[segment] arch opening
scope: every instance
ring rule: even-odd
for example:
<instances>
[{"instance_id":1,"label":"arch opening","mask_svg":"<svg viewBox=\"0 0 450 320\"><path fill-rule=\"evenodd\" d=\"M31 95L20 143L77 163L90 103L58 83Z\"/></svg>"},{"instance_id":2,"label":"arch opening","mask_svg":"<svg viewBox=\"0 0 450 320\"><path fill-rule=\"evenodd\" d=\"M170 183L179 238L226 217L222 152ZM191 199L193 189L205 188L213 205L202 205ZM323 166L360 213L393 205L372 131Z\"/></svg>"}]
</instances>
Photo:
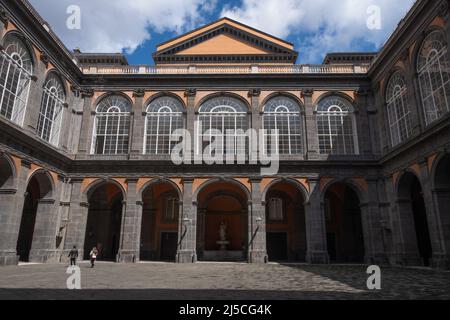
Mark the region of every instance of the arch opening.
<instances>
[{"instance_id":1,"label":"arch opening","mask_svg":"<svg viewBox=\"0 0 450 320\"><path fill-rule=\"evenodd\" d=\"M142 194L143 204L143 210L141 226L140 247L140 261L175 261L177 251L178 239L178 224L180 209L180 202L179 195L174 186L167 182L157 182L146 187Z\"/></svg>"},{"instance_id":2,"label":"arch opening","mask_svg":"<svg viewBox=\"0 0 450 320\"><path fill-rule=\"evenodd\" d=\"M430 266L432 255L432 248L423 193L421 184L418 178L411 172L408 172L399 180L398 189L400 223L402 227L405 250L406 252L418 257L418 265Z\"/></svg>"},{"instance_id":3,"label":"arch opening","mask_svg":"<svg viewBox=\"0 0 450 320\"><path fill-rule=\"evenodd\" d=\"M439 212L439 215L442 228L445 245L446 248L450 248L450 154L446 154L439 162L437 165L435 173L435 185L434 192Z\"/></svg>"},{"instance_id":4,"label":"arch opening","mask_svg":"<svg viewBox=\"0 0 450 320\"><path fill-rule=\"evenodd\" d=\"M118 186L112 183L105 183L96 187L88 197L89 205L88 216L86 228L84 247L84 259L89 260L89 254L95 246L99 253L97 259L105 261L117 261L117 255L120 248L120 243L122 219L123 202L124 198L122 191Z\"/></svg>"},{"instance_id":5,"label":"arch opening","mask_svg":"<svg viewBox=\"0 0 450 320\"><path fill-rule=\"evenodd\" d=\"M351 187L344 183L338 183L334 184L327 189L324 200L324 210L326 225L326 235L328 252L331 262L338 263L363 263L365 254L364 245L364 240L360 204L360 200L357 193Z\"/></svg>"},{"instance_id":6,"label":"arch opening","mask_svg":"<svg viewBox=\"0 0 450 320\"><path fill-rule=\"evenodd\" d=\"M269 261L291 261L302 262L306 261L306 252L307 248L305 216L304 204L305 200L302 192L299 188L288 182L279 182L270 187L265 197L266 205L266 242Z\"/></svg>"},{"instance_id":7,"label":"arch opening","mask_svg":"<svg viewBox=\"0 0 450 320\"><path fill-rule=\"evenodd\" d=\"M228 182L221 182L217 181L204 187L198 194L197 243L197 254L199 260L208 261L243 261L247 259L248 235L248 195L239 185Z\"/></svg>"},{"instance_id":8,"label":"arch opening","mask_svg":"<svg viewBox=\"0 0 450 320\"><path fill-rule=\"evenodd\" d=\"M16 249L17 254L19 257L19 261L24 262L30 262L30 254L35 236L35 228L38 215L43 214L51 214L49 213L51 203L44 200L51 200L52 192L52 183L46 173L42 171L33 175L29 182L26 190L24 203L20 225Z\"/></svg>"}]
</instances>

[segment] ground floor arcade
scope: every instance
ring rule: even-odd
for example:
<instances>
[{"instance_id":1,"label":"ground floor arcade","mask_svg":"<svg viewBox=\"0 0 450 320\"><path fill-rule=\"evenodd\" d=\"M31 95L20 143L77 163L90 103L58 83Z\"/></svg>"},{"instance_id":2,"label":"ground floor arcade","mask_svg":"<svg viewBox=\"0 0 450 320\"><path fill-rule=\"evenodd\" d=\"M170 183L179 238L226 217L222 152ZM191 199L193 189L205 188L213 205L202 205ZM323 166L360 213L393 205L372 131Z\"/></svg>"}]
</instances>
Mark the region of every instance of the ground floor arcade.
<instances>
[{"instance_id":1,"label":"ground floor arcade","mask_svg":"<svg viewBox=\"0 0 450 320\"><path fill-rule=\"evenodd\" d=\"M252 263L263 263L274 261L321 263L369 263L449 267L450 237L450 154L436 155L430 160L393 174L387 178L355 176L341 177L322 176L318 174L306 176L252 178L246 177L142 177L136 178L64 177L27 161L2 153L0 157L0 191L1 221L0 264L15 264L19 261L48 262L59 262L67 260L67 253L74 245L79 249L81 257L86 258L94 246L99 249L99 260L131 263L141 261L175 261L181 263L190 263L198 261L246 261Z\"/></svg>"}]
</instances>

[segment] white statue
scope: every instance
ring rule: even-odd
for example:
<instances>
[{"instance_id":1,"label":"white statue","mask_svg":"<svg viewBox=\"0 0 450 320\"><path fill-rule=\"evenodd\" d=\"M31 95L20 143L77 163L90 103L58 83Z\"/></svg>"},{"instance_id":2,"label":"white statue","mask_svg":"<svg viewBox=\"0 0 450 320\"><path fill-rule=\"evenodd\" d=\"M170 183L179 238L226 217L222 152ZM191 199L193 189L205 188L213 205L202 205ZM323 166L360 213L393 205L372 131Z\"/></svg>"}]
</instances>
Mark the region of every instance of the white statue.
<instances>
[{"instance_id":1,"label":"white statue","mask_svg":"<svg viewBox=\"0 0 450 320\"><path fill-rule=\"evenodd\" d=\"M219 229L220 241L226 241L226 237L227 225L225 221L222 221L220 224Z\"/></svg>"}]
</instances>

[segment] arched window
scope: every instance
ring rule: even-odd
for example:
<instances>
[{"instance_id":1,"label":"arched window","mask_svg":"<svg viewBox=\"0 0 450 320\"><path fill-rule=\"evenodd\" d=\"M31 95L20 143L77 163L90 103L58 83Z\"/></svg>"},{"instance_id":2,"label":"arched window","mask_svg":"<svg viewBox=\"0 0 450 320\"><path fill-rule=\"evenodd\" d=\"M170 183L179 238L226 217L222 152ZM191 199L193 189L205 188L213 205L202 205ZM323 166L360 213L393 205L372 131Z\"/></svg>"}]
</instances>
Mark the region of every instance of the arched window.
<instances>
[{"instance_id":1,"label":"arched window","mask_svg":"<svg viewBox=\"0 0 450 320\"><path fill-rule=\"evenodd\" d=\"M127 154L129 146L129 137L130 119L131 103L125 97L118 95L112 95L101 100L96 109L94 128L94 132L92 148L92 153L97 154Z\"/></svg>"},{"instance_id":2,"label":"arched window","mask_svg":"<svg viewBox=\"0 0 450 320\"><path fill-rule=\"evenodd\" d=\"M63 105L65 101L65 92L61 81L57 75L52 72L47 78L44 88L40 111L37 131L40 138L56 146L59 144L60 129L62 120L63 109Z\"/></svg>"},{"instance_id":3,"label":"arched window","mask_svg":"<svg viewBox=\"0 0 450 320\"><path fill-rule=\"evenodd\" d=\"M399 71L392 75L387 85L386 98L387 107L392 146L395 146L408 139L412 132L411 115L407 100L407 88L403 74Z\"/></svg>"},{"instance_id":4,"label":"arched window","mask_svg":"<svg viewBox=\"0 0 450 320\"><path fill-rule=\"evenodd\" d=\"M31 56L25 45L17 36L12 35L6 37L3 44L4 49L0 51L0 115L20 125L23 125L24 116L28 98L33 68Z\"/></svg>"},{"instance_id":5,"label":"arched window","mask_svg":"<svg viewBox=\"0 0 450 320\"><path fill-rule=\"evenodd\" d=\"M203 142L203 149L197 152L202 153L212 140L218 148L214 150L215 154L228 155L243 155L247 154L248 146L246 132L249 126L247 114L248 110L244 103L235 98L229 97L217 97L209 100L202 104L200 108L198 117L201 125L198 129L198 136Z\"/></svg>"},{"instance_id":6,"label":"arched window","mask_svg":"<svg viewBox=\"0 0 450 320\"><path fill-rule=\"evenodd\" d=\"M290 98L281 96L270 99L264 106L263 124L264 134L264 153L267 154L271 153L271 149L277 150L277 154L288 155L297 155L303 153L302 132L302 123L300 113L300 107L298 103ZM276 146L271 146L273 132L275 132L275 136Z\"/></svg>"},{"instance_id":7,"label":"arched window","mask_svg":"<svg viewBox=\"0 0 450 320\"><path fill-rule=\"evenodd\" d=\"M439 31L434 31L428 35L422 44L419 53L417 68L419 81L426 124L429 124L441 118L446 113L450 111L450 63L448 58L447 49L445 38L443 33Z\"/></svg>"},{"instance_id":8,"label":"arched window","mask_svg":"<svg viewBox=\"0 0 450 320\"><path fill-rule=\"evenodd\" d=\"M352 104L347 100L338 96L329 96L320 101L317 108L317 124L319 143L319 149L321 154L348 155L358 154L357 136L355 128L354 110Z\"/></svg>"},{"instance_id":9,"label":"arched window","mask_svg":"<svg viewBox=\"0 0 450 320\"><path fill-rule=\"evenodd\" d=\"M146 122L144 142L144 154L156 154L167 155L171 153L173 148L177 143L176 141L171 141L171 135L178 129L184 129L184 121L183 106L176 98L170 97L160 97L151 102L147 108Z\"/></svg>"}]
</instances>

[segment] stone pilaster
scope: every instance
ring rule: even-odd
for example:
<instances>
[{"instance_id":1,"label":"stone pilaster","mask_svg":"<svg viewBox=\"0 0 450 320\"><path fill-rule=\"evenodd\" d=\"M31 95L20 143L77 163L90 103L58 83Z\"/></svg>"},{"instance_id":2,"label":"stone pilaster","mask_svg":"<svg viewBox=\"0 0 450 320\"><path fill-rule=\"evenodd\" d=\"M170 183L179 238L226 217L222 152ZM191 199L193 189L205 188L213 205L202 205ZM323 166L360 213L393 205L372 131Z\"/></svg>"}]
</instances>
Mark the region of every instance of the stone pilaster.
<instances>
[{"instance_id":1,"label":"stone pilaster","mask_svg":"<svg viewBox=\"0 0 450 320\"><path fill-rule=\"evenodd\" d=\"M265 204L262 199L261 186L261 179L257 178L251 178L251 185L252 189L251 194L252 198L249 202L248 225L248 263L267 263L268 259L266 247L266 223Z\"/></svg>"},{"instance_id":2,"label":"stone pilaster","mask_svg":"<svg viewBox=\"0 0 450 320\"><path fill-rule=\"evenodd\" d=\"M383 230L382 230L380 209L379 204L377 180L373 179L368 181L368 185L367 196L368 198L366 203L361 203L361 215L364 235L365 255L365 259L366 263L371 264L383 265L388 263L388 261L384 248Z\"/></svg>"},{"instance_id":3,"label":"stone pilaster","mask_svg":"<svg viewBox=\"0 0 450 320\"><path fill-rule=\"evenodd\" d=\"M248 94L251 100L251 122L248 127L254 129L259 135L259 132L262 128L262 111L261 111L259 98L261 93L261 89L251 89ZM259 150L262 152L263 145L264 141L259 141L259 145L252 145L251 152L250 156L252 160L259 160L258 156ZM258 141L253 141L256 142Z\"/></svg>"},{"instance_id":4,"label":"stone pilaster","mask_svg":"<svg viewBox=\"0 0 450 320\"><path fill-rule=\"evenodd\" d=\"M17 175L17 184L14 189L8 190L0 190L0 207L1 209L0 218L2 222L0 225L0 265L14 265L18 263L18 257L16 251L17 244L22 216L25 197L25 193L27 189L27 180L31 164L27 161L22 161L20 169Z\"/></svg>"},{"instance_id":5,"label":"stone pilaster","mask_svg":"<svg viewBox=\"0 0 450 320\"><path fill-rule=\"evenodd\" d=\"M126 202L124 205L124 213L122 220L120 243L120 247L117 259L118 262L127 263L135 263L139 260L140 238L140 222L142 219L142 205L137 203L137 179L127 179L127 185L128 185Z\"/></svg>"},{"instance_id":6,"label":"stone pilaster","mask_svg":"<svg viewBox=\"0 0 450 320\"><path fill-rule=\"evenodd\" d=\"M183 197L181 214L179 216L179 223L178 242L177 255L176 259L177 263L194 263L197 261L196 246L196 241L197 233L196 235L197 219L197 202L193 198L193 179L188 179L184 179Z\"/></svg>"},{"instance_id":7,"label":"stone pilaster","mask_svg":"<svg viewBox=\"0 0 450 320\"><path fill-rule=\"evenodd\" d=\"M309 198L305 205L305 220L306 226L307 248L306 259L308 263L315 264L325 264L329 263L329 257L327 249L326 234L326 228L324 212L321 202L321 194L319 182L319 179L309 179L311 193Z\"/></svg>"},{"instance_id":8,"label":"stone pilaster","mask_svg":"<svg viewBox=\"0 0 450 320\"><path fill-rule=\"evenodd\" d=\"M42 101L43 89L45 82L45 77L46 69L45 64L39 61L35 65L33 75L31 82L28 100L25 112L23 125L24 129L32 135L37 134L37 129L41 104Z\"/></svg>"},{"instance_id":9,"label":"stone pilaster","mask_svg":"<svg viewBox=\"0 0 450 320\"><path fill-rule=\"evenodd\" d=\"M307 147L306 154L308 160L317 160L319 157L319 144L317 124L315 112L315 108L313 104L312 97L314 93L314 89L304 89L302 92L302 97L304 98L305 108L305 121L306 125L305 132L307 132Z\"/></svg>"},{"instance_id":10,"label":"stone pilaster","mask_svg":"<svg viewBox=\"0 0 450 320\"><path fill-rule=\"evenodd\" d=\"M81 93L84 102L82 120L81 127L81 131L78 148L78 153L86 155L90 153L91 143L92 139L93 125L93 111L91 110L92 104L92 99L94 92L91 90L82 90Z\"/></svg>"},{"instance_id":11,"label":"stone pilaster","mask_svg":"<svg viewBox=\"0 0 450 320\"><path fill-rule=\"evenodd\" d=\"M191 159L193 159L196 152L198 151L194 148L196 148L196 144L194 142L199 137L196 137L195 126L196 116L195 103L195 99L197 94L197 90L192 88L190 89L185 90L185 97L187 97L186 124L186 129L189 133L191 137L191 156L190 154ZM189 158L189 155L185 155L185 156ZM201 142L200 145L201 147Z\"/></svg>"},{"instance_id":12,"label":"stone pilaster","mask_svg":"<svg viewBox=\"0 0 450 320\"><path fill-rule=\"evenodd\" d=\"M358 135L358 149L360 155L372 155L372 149L371 124L369 120L369 115L367 110L369 99L369 95L371 91L365 88L362 88L356 92L356 107L355 111L356 115L356 128Z\"/></svg>"},{"instance_id":13,"label":"stone pilaster","mask_svg":"<svg viewBox=\"0 0 450 320\"><path fill-rule=\"evenodd\" d=\"M72 192L69 212L68 223L66 230L65 241L64 248L66 252L70 251L75 245L78 249L80 258L83 258L84 250L84 245L86 230L89 208L89 204L83 196L82 189L82 179L72 180Z\"/></svg>"},{"instance_id":14,"label":"stone pilaster","mask_svg":"<svg viewBox=\"0 0 450 320\"><path fill-rule=\"evenodd\" d=\"M133 118L133 122L132 131L130 134L130 147L131 145L130 154L130 159L138 159L143 152L144 144L145 127L145 123L146 113L143 105L144 101L143 100L145 92L144 90L136 90L133 94L135 101L133 111L134 113Z\"/></svg>"}]
</instances>

